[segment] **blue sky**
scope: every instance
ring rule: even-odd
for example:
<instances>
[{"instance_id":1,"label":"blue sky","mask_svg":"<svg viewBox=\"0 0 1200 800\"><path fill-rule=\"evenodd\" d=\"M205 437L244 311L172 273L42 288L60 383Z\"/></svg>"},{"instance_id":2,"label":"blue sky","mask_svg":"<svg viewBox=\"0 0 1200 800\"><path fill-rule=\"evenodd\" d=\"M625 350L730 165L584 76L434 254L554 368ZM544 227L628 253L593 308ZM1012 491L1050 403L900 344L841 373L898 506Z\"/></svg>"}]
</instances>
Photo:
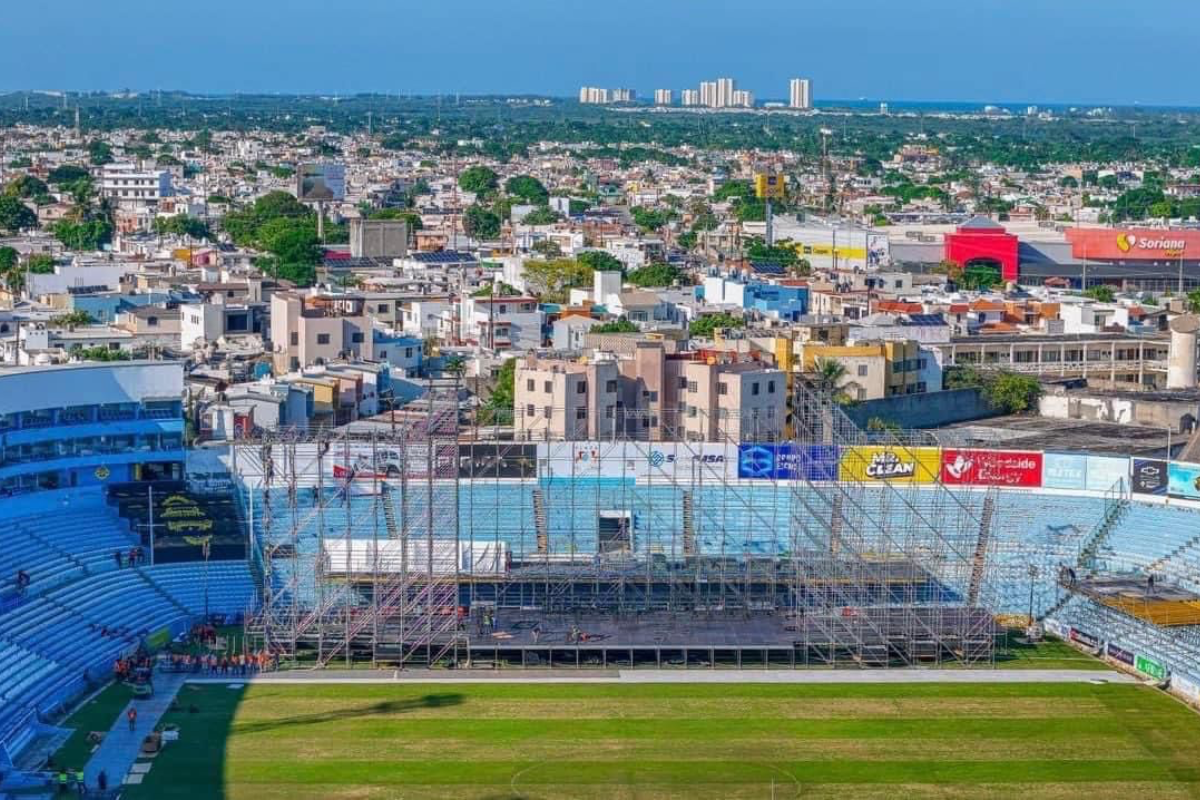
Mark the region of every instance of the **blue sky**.
<instances>
[{"instance_id":1,"label":"blue sky","mask_svg":"<svg viewBox=\"0 0 1200 800\"><path fill-rule=\"evenodd\" d=\"M1055 102L1200 105L1195 56L1200 30L1200 4L1194 0L836 0L425 0L198 0L181 4L159 0L57 0L7 3L0 26L0 89L181 89L198 92L256 92L527 93L574 95L580 84L636 87L644 97L655 88L693 86L705 77L730 76L761 98L783 98L789 76L811 76L817 99L959 100L985 102Z\"/></svg>"}]
</instances>

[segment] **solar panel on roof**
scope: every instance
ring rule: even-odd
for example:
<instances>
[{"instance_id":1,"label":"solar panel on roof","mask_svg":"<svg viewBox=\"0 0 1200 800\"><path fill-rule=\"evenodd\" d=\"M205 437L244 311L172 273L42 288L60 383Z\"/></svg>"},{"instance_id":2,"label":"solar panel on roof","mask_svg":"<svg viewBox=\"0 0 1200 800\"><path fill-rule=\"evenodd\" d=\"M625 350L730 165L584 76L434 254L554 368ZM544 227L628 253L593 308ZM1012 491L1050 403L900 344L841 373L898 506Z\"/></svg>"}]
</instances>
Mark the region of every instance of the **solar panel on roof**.
<instances>
[{"instance_id":1,"label":"solar panel on roof","mask_svg":"<svg viewBox=\"0 0 1200 800\"><path fill-rule=\"evenodd\" d=\"M771 275L781 275L785 274L785 270L781 264L770 262L751 262L751 267L756 273Z\"/></svg>"}]
</instances>

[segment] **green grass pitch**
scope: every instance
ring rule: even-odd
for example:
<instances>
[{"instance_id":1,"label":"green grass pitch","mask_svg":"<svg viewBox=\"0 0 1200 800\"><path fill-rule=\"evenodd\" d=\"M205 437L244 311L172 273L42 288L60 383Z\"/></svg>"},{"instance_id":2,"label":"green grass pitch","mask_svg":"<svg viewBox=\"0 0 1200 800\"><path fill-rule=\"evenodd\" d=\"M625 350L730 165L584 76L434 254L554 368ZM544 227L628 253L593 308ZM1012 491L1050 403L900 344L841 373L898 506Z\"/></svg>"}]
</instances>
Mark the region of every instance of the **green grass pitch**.
<instances>
[{"instance_id":1,"label":"green grass pitch","mask_svg":"<svg viewBox=\"0 0 1200 800\"><path fill-rule=\"evenodd\" d=\"M897 798L1088 798L1200 798L1200 717L1160 692L1140 686L1077 684L876 684L869 685L689 684L442 684L397 685L260 685L235 690L223 685L185 686L164 722L179 726L182 735L156 758L144 784L128 787L127 798L336 799L523 798Z\"/></svg>"}]
</instances>

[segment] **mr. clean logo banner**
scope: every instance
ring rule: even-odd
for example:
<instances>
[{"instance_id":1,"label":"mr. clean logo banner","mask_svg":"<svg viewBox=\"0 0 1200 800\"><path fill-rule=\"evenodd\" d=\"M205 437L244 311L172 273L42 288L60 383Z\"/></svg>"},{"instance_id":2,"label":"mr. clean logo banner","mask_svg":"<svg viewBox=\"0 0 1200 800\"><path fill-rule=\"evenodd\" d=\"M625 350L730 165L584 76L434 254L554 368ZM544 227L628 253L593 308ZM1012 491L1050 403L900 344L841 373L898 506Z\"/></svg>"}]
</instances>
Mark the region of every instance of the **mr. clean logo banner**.
<instances>
[{"instance_id":1,"label":"mr. clean logo banner","mask_svg":"<svg viewBox=\"0 0 1200 800\"><path fill-rule=\"evenodd\" d=\"M1041 486L1043 462L1043 454L1039 452L1023 451L1001 451L962 449L947 449L942 452L942 482L951 485L989 485L1015 487L1037 488Z\"/></svg>"}]
</instances>

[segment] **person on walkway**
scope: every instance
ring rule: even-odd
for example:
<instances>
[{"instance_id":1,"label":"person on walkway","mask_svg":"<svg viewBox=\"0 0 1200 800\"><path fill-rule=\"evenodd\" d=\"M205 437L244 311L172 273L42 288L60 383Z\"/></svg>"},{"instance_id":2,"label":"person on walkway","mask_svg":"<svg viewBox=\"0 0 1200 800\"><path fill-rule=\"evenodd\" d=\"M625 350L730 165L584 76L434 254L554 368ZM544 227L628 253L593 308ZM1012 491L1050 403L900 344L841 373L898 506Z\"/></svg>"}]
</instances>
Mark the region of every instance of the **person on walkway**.
<instances>
[{"instance_id":1,"label":"person on walkway","mask_svg":"<svg viewBox=\"0 0 1200 800\"><path fill-rule=\"evenodd\" d=\"M137 717L137 709L131 706L127 712L127 716L129 731L132 732L135 730Z\"/></svg>"},{"instance_id":2,"label":"person on walkway","mask_svg":"<svg viewBox=\"0 0 1200 800\"><path fill-rule=\"evenodd\" d=\"M74 775L75 783L75 787L79 796L85 796L87 792L85 774L82 769L76 769Z\"/></svg>"},{"instance_id":3,"label":"person on walkway","mask_svg":"<svg viewBox=\"0 0 1200 800\"><path fill-rule=\"evenodd\" d=\"M107 775L105 770L101 769L97 776L97 787L100 792L103 793L107 791L108 781Z\"/></svg>"},{"instance_id":4,"label":"person on walkway","mask_svg":"<svg viewBox=\"0 0 1200 800\"><path fill-rule=\"evenodd\" d=\"M114 558L118 569L120 569L124 566L122 553L119 549L114 552Z\"/></svg>"}]
</instances>

